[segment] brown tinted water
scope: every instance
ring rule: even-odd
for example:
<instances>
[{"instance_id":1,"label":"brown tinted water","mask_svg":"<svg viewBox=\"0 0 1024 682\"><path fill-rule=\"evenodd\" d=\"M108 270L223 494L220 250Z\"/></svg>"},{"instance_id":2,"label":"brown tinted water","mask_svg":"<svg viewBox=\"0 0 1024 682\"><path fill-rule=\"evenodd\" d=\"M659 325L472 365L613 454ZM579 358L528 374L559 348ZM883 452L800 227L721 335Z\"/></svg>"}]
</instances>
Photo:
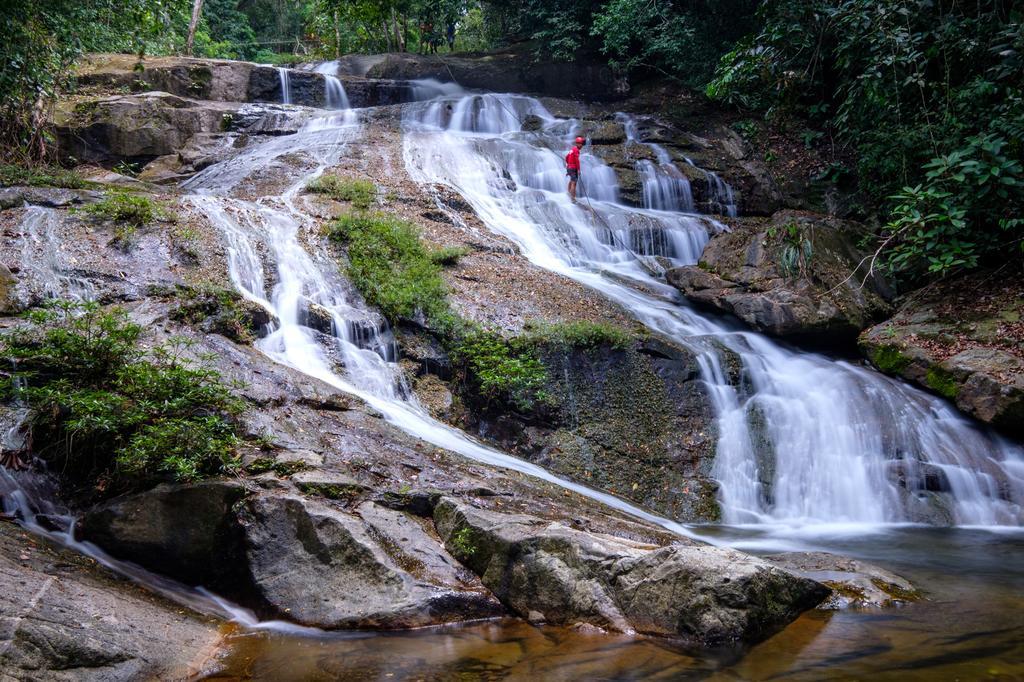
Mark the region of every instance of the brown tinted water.
<instances>
[{"instance_id":1,"label":"brown tinted water","mask_svg":"<svg viewBox=\"0 0 1024 682\"><path fill-rule=\"evenodd\" d=\"M792 680L1024 680L1024 534L961 529L899 528L881 532L847 531L846 537L786 537L761 529L705 529L751 552L774 552L789 549L823 549L871 561L905 575L924 591L928 599L896 608L809 612L774 637L750 649L692 653L667 640L601 634L564 628L534 627L515 619L410 632L309 637L258 632L238 632L229 636L226 654L203 679L288 680Z\"/></svg>"}]
</instances>

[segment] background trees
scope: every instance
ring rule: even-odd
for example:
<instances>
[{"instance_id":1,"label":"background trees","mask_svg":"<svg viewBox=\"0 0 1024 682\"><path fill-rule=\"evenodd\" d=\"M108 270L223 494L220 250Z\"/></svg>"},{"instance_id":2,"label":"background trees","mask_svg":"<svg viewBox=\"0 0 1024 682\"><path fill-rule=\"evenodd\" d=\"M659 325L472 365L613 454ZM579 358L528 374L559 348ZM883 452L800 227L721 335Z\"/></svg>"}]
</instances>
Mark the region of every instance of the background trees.
<instances>
[{"instance_id":1,"label":"background trees","mask_svg":"<svg viewBox=\"0 0 1024 682\"><path fill-rule=\"evenodd\" d=\"M866 217L879 216L882 262L911 280L971 267L1008 254L1020 259L1024 237L1024 171L1021 166L1024 124L1024 38L1020 0L728 0L205 0L195 26L193 51L196 55L284 63L362 52L446 50L447 28L456 27L456 51L512 47L543 60L603 61L634 82L656 78L705 92L714 100L764 118L770 127L796 120L807 144L823 138L835 143L847 174L858 179ZM0 49L0 155L35 159L46 153L48 111L56 94L70 86L73 61L84 51L116 51L155 54L183 53L195 0L7 0L0 8L0 23L7 41Z\"/></svg>"}]
</instances>

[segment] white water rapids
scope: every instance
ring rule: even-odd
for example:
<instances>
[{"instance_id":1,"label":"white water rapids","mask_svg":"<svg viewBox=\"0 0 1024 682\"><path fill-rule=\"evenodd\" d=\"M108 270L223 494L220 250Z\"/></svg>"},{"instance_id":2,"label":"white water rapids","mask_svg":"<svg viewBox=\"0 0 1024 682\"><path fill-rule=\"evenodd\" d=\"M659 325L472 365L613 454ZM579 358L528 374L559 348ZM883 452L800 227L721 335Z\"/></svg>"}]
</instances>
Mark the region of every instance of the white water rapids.
<instances>
[{"instance_id":1,"label":"white water rapids","mask_svg":"<svg viewBox=\"0 0 1024 682\"><path fill-rule=\"evenodd\" d=\"M531 262L587 285L621 305L651 329L695 350L717 414L718 444L712 476L719 482L724 521L731 523L894 523L929 518L937 504L948 523L967 525L1021 525L1024 499L1024 459L1021 448L963 418L946 402L864 368L811 353L796 352L755 333L737 331L690 308L661 281L650 276L634 256L661 255L686 264L696 263L713 222L691 214L630 208L615 203L614 173L595 156L584 153L581 177L590 200L581 206L568 202L561 156L577 132L577 122L553 118L537 100L521 96L465 94L407 106L404 151L407 170L422 186L445 185L460 193L492 230L513 240ZM721 363L730 354L740 359L744 373L739 387L728 384ZM715 202L732 204L731 191L718 187L722 180L708 173L708 182L718 188ZM941 477L948 492L938 496L927 489L926 474ZM539 132L521 132L525 115L537 116L546 123ZM905 478L906 490L896 483L895 469ZM637 251L637 241L652 247L650 251ZM659 161L666 162L664 150L656 149Z\"/></svg>"}]
</instances>

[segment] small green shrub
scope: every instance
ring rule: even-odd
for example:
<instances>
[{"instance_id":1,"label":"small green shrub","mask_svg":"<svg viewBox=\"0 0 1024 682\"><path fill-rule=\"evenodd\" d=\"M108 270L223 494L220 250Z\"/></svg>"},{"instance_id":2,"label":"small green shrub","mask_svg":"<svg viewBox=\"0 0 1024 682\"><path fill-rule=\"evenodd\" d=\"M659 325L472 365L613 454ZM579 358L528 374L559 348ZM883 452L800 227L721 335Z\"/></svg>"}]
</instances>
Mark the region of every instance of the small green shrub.
<instances>
[{"instance_id":1,"label":"small green shrub","mask_svg":"<svg viewBox=\"0 0 1024 682\"><path fill-rule=\"evenodd\" d=\"M148 197L123 191L113 191L106 194L103 200L85 207L80 210L98 222L109 222L114 225L115 237L114 241L117 246L126 249L130 247L138 230L156 220L165 218L166 214L156 202Z\"/></svg>"},{"instance_id":2,"label":"small green shrub","mask_svg":"<svg viewBox=\"0 0 1024 682\"><path fill-rule=\"evenodd\" d=\"M90 187L94 184L86 180L74 171L58 167L46 166L25 166L9 164L0 164L0 186L22 186L53 187L77 189Z\"/></svg>"},{"instance_id":3,"label":"small green shrub","mask_svg":"<svg viewBox=\"0 0 1024 682\"><path fill-rule=\"evenodd\" d=\"M522 338L505 339L494 331L477 329L463 334L451 344L450 353L454 362L464 368L464 379L485 402L511 405L521 410L529 411L547 398L544 388L548 378L547 370L537 355L536 346Z\"/></svg>"},{"instance_id":4,"label":"small green shrub","mask_svg":"<svg viewBox=\"0 0 1024 682\"><path fill-rule=\"evenodd\" d=\"M137 343L142 330L119 309L106 311L93 303L57 302L46 308L28 313L29 326L13 331L3 339L3 354L14 368L4 387L6 397L28 404L35 452L51 462L67 483L82 488L93 483L100 492L116 492L143 487L162 480L189 481L234 470L237 439L234 423L243 406L221 382L216 370L186 361L183 355L190 342L178 339L145 352Z\"/></svg>"},{"instance_id":5,"label":"small green shrub","mask_svg":"<svg viewBox=\"0 0 1024 682\"><path fill-rule=\"evenodd\" d=\"M335 223L331 233L331 238L345 244L349 259L346 274L370 304L378 308L393 324L400 319L413 319L420 313L427 319L443 324L452 319L446 298L447 291L440 273L440 267L421 244L415 227L406 221L382 214L357 214L344 214Z\"/></svg>"},{"instance_id":6,"label":"small green shrub","mask_svg":"<svg viewBox=\"0 0 1024 682\"><path fill-rule=\"evenodd\" d=\"M459 559L463 560L472 556L476 553L477 549L472 539L472 531L468 528L462 528L455 533L451 539L451 549L454 556Z\"/></svg>"},{"instance_id":7,"label":"small green shrub","mask_svg":"<svg viewBox=\"0 0 1024 682\"><path fill-rule=\"evenodd\" d=\"M456 265L461 258L472 252L471 248L465 247L444 247L428 253L430 258L435 264L444 267L450 267Z\"/></svg>"},{"instance_id":8,"label":"small green shrub","mask_svg":"<svg viewBox=\"0 0 1024 682\"><path fill-rule=\"evenodd\" d=\"M377 189L372 181L352 179L336 175L325 175L312 180L306 187L307 191L315 193L325 194L336 200L349 202L356 208L362 210L368 210L376 199Z\"/></svg>"},{"instance_id":9,"label":"small green shrub","mask_svg":"<svg viewBox=\"0 0 1024 682\"><path fill-rule=\"evenodd\" d=\"M629 333L618 327L607 323L598 323L587 321L573 321L560 323L535 325L530 330L529 338L537 343L556 344L574 348L589 349L606 345L621 350L628 348L634 339Z\"/></svg>"}]
</instances>

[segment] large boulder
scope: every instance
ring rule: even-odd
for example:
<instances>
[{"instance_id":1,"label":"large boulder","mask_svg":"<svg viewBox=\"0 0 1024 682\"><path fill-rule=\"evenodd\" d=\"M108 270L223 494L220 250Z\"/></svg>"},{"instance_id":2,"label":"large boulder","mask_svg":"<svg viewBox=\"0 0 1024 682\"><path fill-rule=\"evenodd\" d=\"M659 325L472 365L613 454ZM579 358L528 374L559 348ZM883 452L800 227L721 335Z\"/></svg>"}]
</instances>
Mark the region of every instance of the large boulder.
<instances>
[{"instance_id":1,"label":"large boulder","mask_svg":"<svg viewBox=\"0 0 1024 682\"><path fill-rule=\"evenodd\" d=\"M243 497L245 490L239 483L228 481L213 481L186 485L162 485L146 492L117 499L102 505L83 516L76 528L79 536L97 544L112 554L190 584L214 587L229 587L235 585L243 557L241 529L234 517L233 507Z\"/></svg>"},{"instance_id":2,"label":"large boulder","mask_svg":"<svg viewBox=\"0 0 1024 682\"><path fill-rule=\"evenodd\" d=\"M433 513L437 530L453 554L471 568L510 610L532 620L560 624L584 623L611 630L680 637L699 644L714 645L762 640L829 595L829 589L812 580L798 577L759 559L726 549L690 544L650 545L610 536L583 532L532 516L500 514L478 508L451 498L442 498Z\"/></svg>"},{"instance_id":3,"label":"large boulder","mask_svg":"<svg viewBox=\"0 0 1024 682\"><path fill-rule=\"evenodd\" d=\"M861 254L853 244L865 231L856 223L795 211L779 211L767 222L756 219L741 220L733 230L715 235L708 243L698 264L669 270L666 278L691 301L734 315L755 329L779 337L817 341L852 340L863 329L889 312L890 289L877 273L868 273Z\"/></svg>"},{"instance_id":4,"label":"large boulder","mask_svg":"<svg viewBox=\"0 0 1024 682\"><path fill-rule=\"evenodd\" d=\"M302 624L329 629L364 628L396 629L489 617L501 614L501 607L471 575L464 573L422 526L406 514L365 503L354 516L304 498L260 496L249 499L241 515L246 539L248 568L253 586L267 611Z\"/></svg>"},{"instance_id":5,"label":"large boulder","mask_svg":"<svg viewBox=\"0 0 1024 682\"><path fill-rule=\"evenodd\" d=\"M297 486L316 498L292 494L284 483L267 486L284 492L247 492L239 483L217 481L185 485L166 485L107 503L86 514L78 526L78 534L116 556L190 584L207 586L256 609L263 615L326 629L399 629L498 616L504 611L474 575L460 566L417 517L366 501L350 512L339 509L366 488L324 473L295 476Z\"/></svg>"},{"instance_id":6,"label":"large boulder","mask_svg":"<svg viewBox=\"0 0 1024 682\"><path fill-rule=\"evenodd\" d=\"M875 367L888 374L905 379L954 402L961 411L1017 437L1024 436L1024 330L1020 322L1024 313L1024 287L1019 278L999 281L982 274L938 284L910 297L892 318L864 331L859 340L861 351Z\"/></svg>"},{"instance_id":7,"label":"large boulder","mask_svg":"<svg viewBox=\"0 0 1024 682\"><path fill-rule=\"evenodd\" d=\"M832 590L832 596L818 607L825 609L832 609L894 606L921 599L921 595L915 587L904 578L884 568L862 561L825 552L792 552L764 557L767 561L788 571L820 582Z\"/></svg>"},{"instance_id":8,"label":"large boulder","mask_svg":"<svg viewBox=\"0 0 1024 682\"><path fill-rule=\"evenodd\" d=\"M109 164L121 160L136 163L146 163L158 157L176 153L196 134L217 132L225 129L240 105L220 102L200 102L161 92L148 92L137 95L121 95L81 101L58 112L55 123L62 156L83 163Z\"/></svg>"}]
</instances>

